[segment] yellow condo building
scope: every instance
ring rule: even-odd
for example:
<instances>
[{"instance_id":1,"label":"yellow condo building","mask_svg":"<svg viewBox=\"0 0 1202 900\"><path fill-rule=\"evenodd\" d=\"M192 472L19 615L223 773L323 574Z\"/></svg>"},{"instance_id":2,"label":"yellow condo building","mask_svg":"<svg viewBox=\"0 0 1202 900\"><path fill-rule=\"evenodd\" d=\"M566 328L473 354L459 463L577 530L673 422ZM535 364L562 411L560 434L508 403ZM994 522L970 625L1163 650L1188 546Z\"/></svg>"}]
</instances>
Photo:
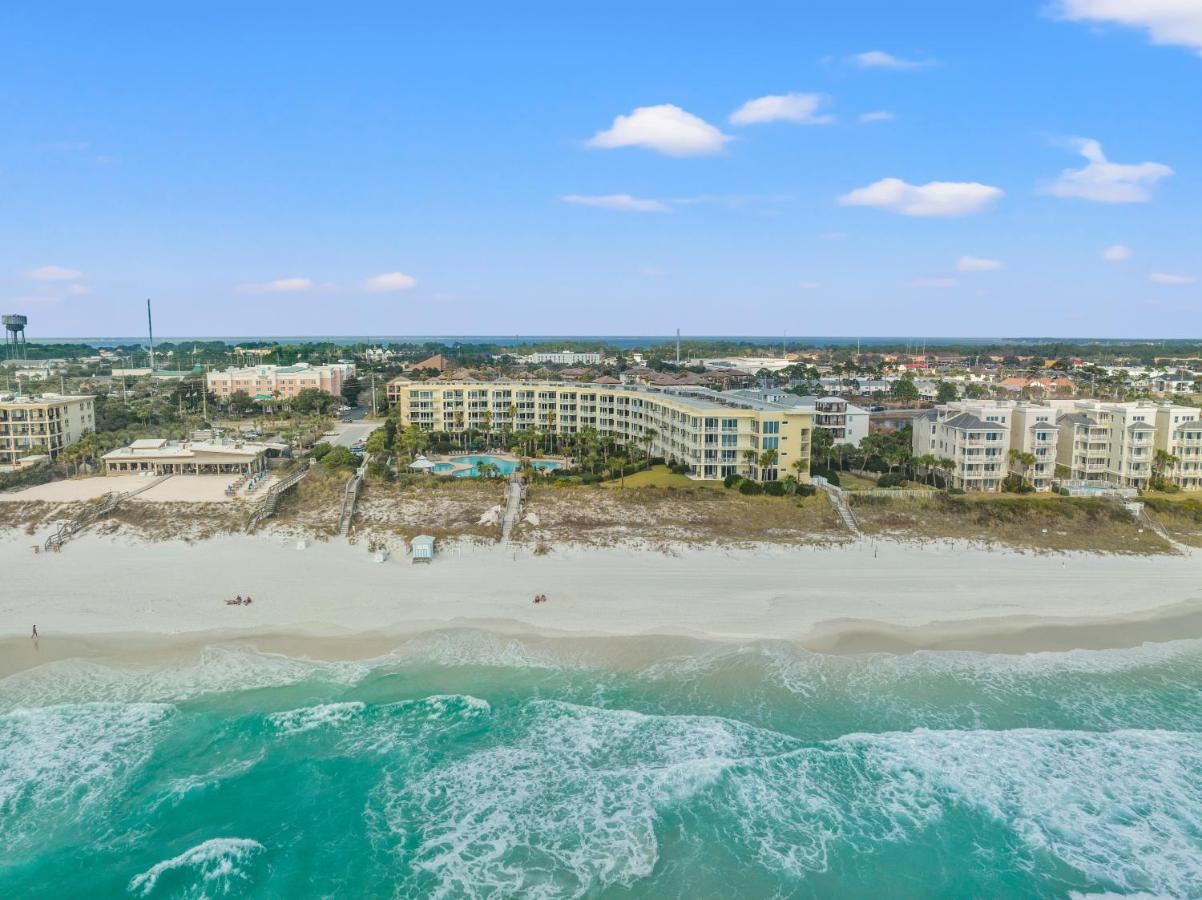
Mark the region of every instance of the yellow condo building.
<instances>
[{"instance_id":1,"label":"yellow condo building","mask_svg":"<svg viewBox=\"0 0 1202 900\"><path fill-rule=\"evenodd\" d=\"M399 408L399 425L457 434L467 431L494 433L531 429L568 435L589 429L690 467L692 478L717 479L736 474L762 481L774 481L791 474L807 482L813 408L727 395L700 388L676 389L629 385L609 385L567 382L420 382L400 378L388 383L388 400ZM800 470L793 463L803 461Z\"/></svg>"},{"instance_id":2,"label":"yellow condo building","mask_svg":"<svg viewBox=\"0 0 1202 900\"><path fill-rule=\"evenodd\" d=\"M20 466L20 460L33 454L44 455L54 458L66 447L78 441L84 434L95 431L94 397L85 395L77 396L46 394L41 396L18 396L0 395L0 467L7 468Z\"/></svg>"}]
</instances>

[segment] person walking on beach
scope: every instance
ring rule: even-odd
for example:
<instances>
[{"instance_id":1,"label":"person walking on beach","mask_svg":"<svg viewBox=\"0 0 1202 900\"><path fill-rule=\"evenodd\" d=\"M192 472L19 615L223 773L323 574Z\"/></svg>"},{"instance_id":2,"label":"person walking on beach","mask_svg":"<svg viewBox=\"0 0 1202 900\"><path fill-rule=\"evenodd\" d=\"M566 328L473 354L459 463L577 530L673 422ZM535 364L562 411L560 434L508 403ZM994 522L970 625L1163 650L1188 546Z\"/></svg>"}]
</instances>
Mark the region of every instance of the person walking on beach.
<instances>
[{"instance_id":1,"label":"person walking on beach","mask_svg":"<svg viewBox=\"0 0 1202 900\"><path fill-rule=\"evenodd\" d=\"M36 641L39 637L36 624L32 625L32 630L31 639Z\"/></svg>"}]
</instances>

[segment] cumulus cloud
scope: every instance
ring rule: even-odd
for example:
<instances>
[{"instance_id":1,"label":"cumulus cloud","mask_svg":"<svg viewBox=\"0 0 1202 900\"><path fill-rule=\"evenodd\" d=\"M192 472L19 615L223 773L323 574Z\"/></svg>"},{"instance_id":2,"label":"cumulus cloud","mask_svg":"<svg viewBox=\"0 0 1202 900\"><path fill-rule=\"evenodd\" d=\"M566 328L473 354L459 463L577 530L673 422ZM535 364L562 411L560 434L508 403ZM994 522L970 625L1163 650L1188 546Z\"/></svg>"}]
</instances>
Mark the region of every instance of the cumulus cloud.
<instances>
[{"instance_id":1,"label":"cumulus cloud","mask_svg":"<svg viewBox=\"0 0 1202 900\"><path fill-rule=\"evenodd\" d=\"M828 98L821 94L811 93L790 93L782 95L770 95L750 100L745 103L730 116L730 123L737 125L746 125L782 121L797 124L828 124L834 121L834 117L828 114L818 114L818 110L828 102Z\"/></svg>"},{"instance_id":2,"label":"cumulus cloud","mask_svg":"<svg viewBox=\"0 0 1202 900\"><path fill-rule=\"evenodd\" d=\"M365 291L373 293L379 293L401 291L413 288L417 283L416 278L401 272L389 272L374 276L365 280L362 286Z\"/></svg>"},{"instance_id":3,"label":"cumulus cloud","mask_svg":"<svg viewBox=\"0 0 1202 900\"><path fill-rule=\"evenodd\" d=\"M874 50L856 54L848 58L848 62L861 68L877 68L903 70L927 67L935 64L935 60L918 60L902 58L887 52L878 50Z\"/></svg>"},{"instance_id":4,"label":"cumulus cloud","mask_svg":"<svg viewBox=\"0 0 1202 900\"><path fill-rule=\"evenodd\" d=\"M957 279L948 277L931 277L916 279L909 283L911 287L930 289L948 289L957 287L959 283Z\"/></svg>"},{"instance_id":5,"label":"cumulus cloud","mask_svg":"<svg viewBox=\"0 0 1202 900\"><path fill-rule=\"evenodd\" d=\"M856 189L840 197L839 204L850 206L871 206L908 216L957 217L982 212L1005 193L1000 188L975 182L932 182L922 185L914 185L897 178L885 178L864 187Z\"/></svg>"},{"instance_id":6,"label":"cumulus cloud","mask_svg":"<svg viewBox=\"0 0 1202 900\"><path fill-rule=\"evenodd\" d=\"M993 259L968 256L961 256L958 260L956 266L956 270L960 272L980 272L1001 270L1004 267L1002 262Z\"/></svg>"},{"instance_id":7,"label":"cumulus cloud","mask_svg":"<svg viewBox=\"0 0 1202 900\"><path fill-rule=\"evenodd\" d=\"M1169 285L1185 285L1195 283L1197 279L1193 276L1188 275L1158 272L1154 272L1148 275L1148 281L1156 284Z\"/></svg>"},{"instance_id":8,"label":"cumulus cloud","mask_svg":"<svg viewBox=\"0 0 1202 900\"><path fill-rule=\"evenodd\" d=\"M1165 45L1179 45L1189 47L1202 55L1202 4L1195 0L1060 0L1056 10L1068 20L1117 24L1124 26L1143 29L1153 43Z\"/></svg>"},{"instance_id":9,"label":"cumulus cloud","mask_svg":"<svg viewBox=\"0 0 1202 900\"><path fill-rule=\"evenodd\" d=\"M629 194L621 194L597 195L566 195L560 198L564 202L570 204L604 209L624 212L659 213L670 211L670 207L660 201L635 197Z\"/></svg>"},{"instance_id":10,"label":"cumulus cloud","mask_svg":"<svg viewBox=\"0 0 1202 900\"><path fill-rule=\"evenodd\" d=\"M1151 189L1161 180L1174 174L1173 169L1166 165L1155 162L1124 164L1109 162L1098 141L1090 139L1077 139L1071 144L1087 161L1087 165L1079 169L1065 169L1056 181L1044 187L1042 192L1052 196L1083 199L1096 202L1117 204L1148 202L1151 198Z\"/></svg>"},{"instance_id":11,"label":"cumulus cloud","mask_svg":"<svg viewBox=\"0 0 1202 900\"><path fill-rule=\"evenodd\" d=\"M865 123L892 121L896 119L896 115L892 112L887 110L877 110L858 115L858 122Z\"/></svg>"},{"instance_id":12,"label":"cumulus cloud","mask_svg":"<svg viewBox=\"0 0 1202 900\"><path fill-rule=\"evenodd\" d=\"M80 271L56 265L46 265L26 272L26 277L31 280L45 282L56 282L77 280L83 277L83 273Z\"/></svg>"},{"instance_id":13,"label":"cumulus cloud","mask_svg":"<svg viewBox=\"0 0 1202 900\"><path fill-rule=\"evenodd\" d=\"M669 156L680 157L711 155L721 152L725 144L733 138L702 119L672 104L636 108L631 114L616 116L610 129L597 132L586 144L591 147L607 149L623 147L643 147Z\"/></svg>"},{"instance_id":14,"label":"cumulus cloud","mask_svg":"<svg viewBox=\"0 0 1202 900\"><path fill-rule=\"evenodd\" d=\"M1115 244L1102 250L1100 255L1103 260L1110 262L1121 262L1126 260L1132 256L1132 250L1128 247L1121 244Z\"/></svg>"},{"instance_id":15,"label":"cumulus cloud","mask_svg":"<svg viewBox=\"0 0 1202 900\"><path fill-rule=\"evenodd\" d=\"M263 283L252 283L240 285L238 289L241 293L262 294L287 293L296 293L314 290L317 286L311 279L300 277L278 279Z\"/></svg>"}]
</instances>

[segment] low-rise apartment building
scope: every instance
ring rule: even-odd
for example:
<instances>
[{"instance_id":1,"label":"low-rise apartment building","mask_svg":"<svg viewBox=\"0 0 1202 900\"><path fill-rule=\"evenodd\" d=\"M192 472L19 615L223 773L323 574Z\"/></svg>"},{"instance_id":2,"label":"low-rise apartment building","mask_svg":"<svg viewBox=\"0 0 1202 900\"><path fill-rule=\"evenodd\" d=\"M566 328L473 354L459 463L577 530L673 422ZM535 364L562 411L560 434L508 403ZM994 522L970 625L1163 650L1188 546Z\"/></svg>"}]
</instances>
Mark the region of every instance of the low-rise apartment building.
<instances>
[{"instance_id":1,"label":"low-rise apartment building","mask_svg":"<svg viewBox=\"0 0 1202 900\"><path fill-rule=\"evenodd\" d=\"M1063 476L1069 480L1113 484L1125 487L1145 488L1156 473L1158 449L1178 458L1177 463L1165 467L1164 476L1183 488L1198 489L1202 480L1202 412L1198 408L1148 401L1110 402L1080 400L1050 402L1060 410L1061 438L1058 451L1058 460Z\"/></svg>"},{"instance_id":2,"label":"low-rise apartment building","mask_svg":"<svg viewBox=\"0 0 1202 900\"><path fill-rule=\"evenodd\" d=\"M229 369L207 373L207 389L222 400L241 390L254 399L265 400L294 397L304 389L314 389L336 396L340 395L344 382L355 374L355 366L350 363L334 363L314 366L306 363L299 363L289 366L263 365Z\"/></svg>"},{"instance_id":3,"label":"low-rise apartment building","mask_svg":"<svg viewBox=\"0 0 1202 900\"><path fill-rule=\"evenodd\" d=\"M953 460L954 466L946 472L951 486L968 491L999 491L1006 476L1015 473L1030 482L1038 492L1052 490L1056 469L1059 429L1056 422L1057 411L1050 406L1009 401L958 401L940 405L913 420L912 453ZM1034 462L1022 461L1027 454ZM1020 455L1011 459L1011 450Z\"/></svg>"},{"instance_id":4,"label":"low-rise apartment building","mask_svg":"<svg viewBox=\"0 0 1202 900\"><path fill-rule=\"evenodd\" d=\"M590 429L690 467L693 478L717 479L736 474L762 481L777 480L791 474L807 482L813 409L736 397L701 388L679 389L563 382L407 382L399 378L388 385L399 412L399 424L455 434L471 430L488 433L531 429L571 435ZM801 460L800 472L793 464Z\"/></svg>"},{"instance_id":5,"label":"low-rise apartment building","mask_svg":"<svg viewBox=\"0 0 1202 900\"><path fill-rule=\"evenodd\" d=\"M535 352L527 355L516 357L521 363L542 365L549 364L558 364L571 366L592 365L601 365L603 355L599 352L578 352L566 350L546 352Z\"/></svg>"},{"instance_id":6,"label":"low-rise apartment building","mask_svg":"<svg viewBox=\"0 0 1202 900\"><path fill-rule=\"evenodd\" d=\"M15 467L20 459L33 454L42 453L54 458L66 447L78 441L84 434L95 431L94 397L85 395L75 396L44 394L40 396L22 396L0 395L0 467Z\"/></svg>"},{"instance_id":7,"label":"low-rise apartment building","mask_svg":"<svg viewBox=\"0 0 1202 900\"><path fill-rule=\"evenodd\" d=\"M175 441L159 438L137 439L127 446L111 451L103 456L106 474L152 473L157 475L216 474L253 474L266 468L267 444L221 439L202 441Z\"/></svg>"}]
</instances>

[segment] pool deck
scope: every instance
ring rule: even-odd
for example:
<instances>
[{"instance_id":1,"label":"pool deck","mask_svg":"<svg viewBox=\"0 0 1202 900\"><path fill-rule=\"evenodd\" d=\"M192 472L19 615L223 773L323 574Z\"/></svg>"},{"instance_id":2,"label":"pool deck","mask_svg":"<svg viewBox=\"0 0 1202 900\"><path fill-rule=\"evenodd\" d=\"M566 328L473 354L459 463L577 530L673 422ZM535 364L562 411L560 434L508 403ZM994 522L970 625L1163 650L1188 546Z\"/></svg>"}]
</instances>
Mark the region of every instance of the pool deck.
<instances>
[{"instance_id":1,"label":"pool deck","mask_svg":"<svg viewBox=\"0 0 1202 900\"><path fill-rule=\"evenodd\" d=\"M477 462L484 460L494 461L502 464L501 476L507 476L517 469L520 462L519 458L507 453L492 453L475 452L451 455L439 455L428 457L436 464L431 473L443 477L478 477L474 475L463 474L474 469ZM552 459L539 457L532 459L532 463L536 468L547 469L556 469L569 466L568 458Z\"/></svg>"}]
</instances>

